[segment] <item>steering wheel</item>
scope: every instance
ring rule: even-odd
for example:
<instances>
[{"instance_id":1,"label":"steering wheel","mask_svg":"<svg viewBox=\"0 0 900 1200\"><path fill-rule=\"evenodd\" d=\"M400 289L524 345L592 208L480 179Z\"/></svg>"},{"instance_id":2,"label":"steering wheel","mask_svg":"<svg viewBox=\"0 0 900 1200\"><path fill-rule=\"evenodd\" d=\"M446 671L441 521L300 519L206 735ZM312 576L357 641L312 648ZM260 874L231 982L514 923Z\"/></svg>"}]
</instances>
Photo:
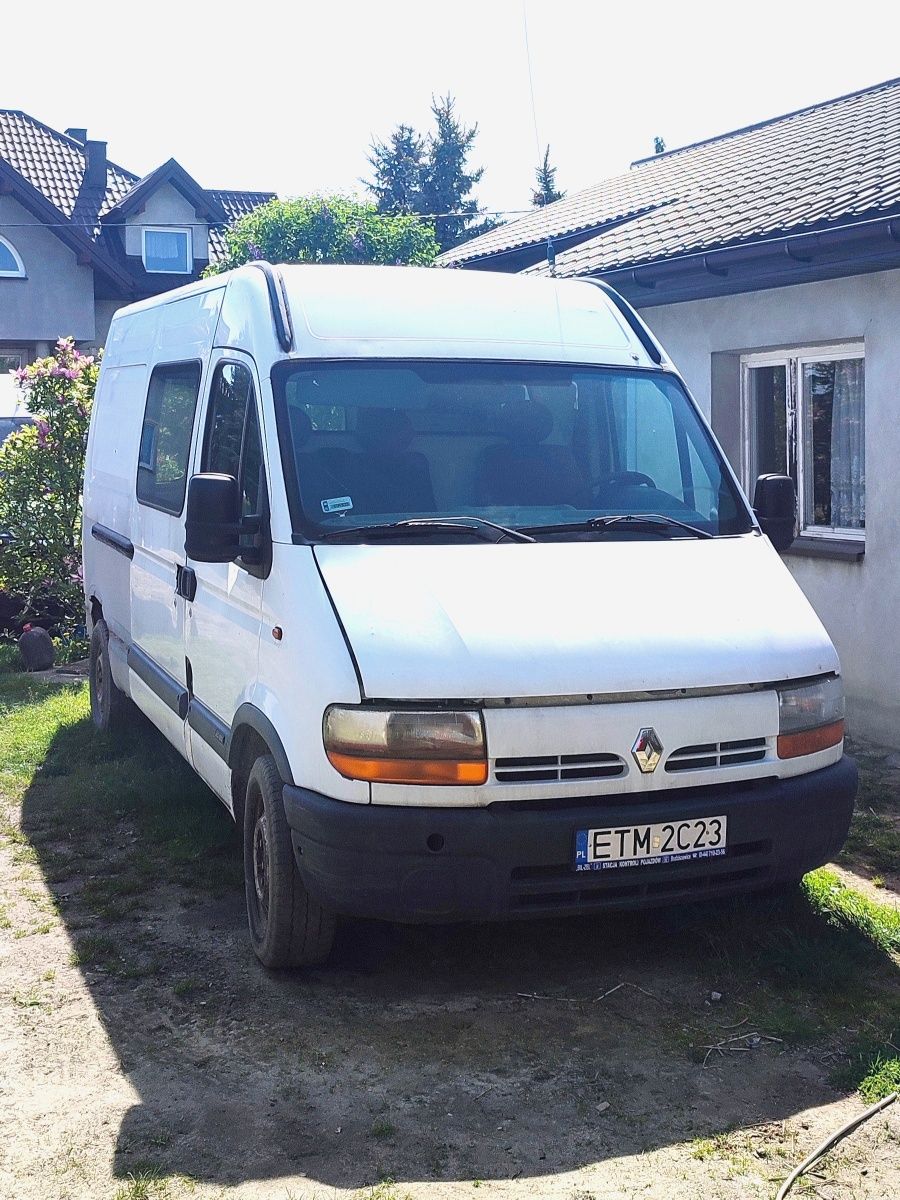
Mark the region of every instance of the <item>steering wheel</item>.
<instances>
[{"instance_id":1,"label":"steering wheel","mask_svg":"<svg viewBox=\"0 0 900 1200\"><path fill-rule=\"evenodd\" d=\"M644 487L656 489L656 484L654 479L643 472L626 470L617 472L602 479L596 480L593 485L593 492L596 497L604 488L611 486L629 486Z\"/></svg>"}]
</instances>

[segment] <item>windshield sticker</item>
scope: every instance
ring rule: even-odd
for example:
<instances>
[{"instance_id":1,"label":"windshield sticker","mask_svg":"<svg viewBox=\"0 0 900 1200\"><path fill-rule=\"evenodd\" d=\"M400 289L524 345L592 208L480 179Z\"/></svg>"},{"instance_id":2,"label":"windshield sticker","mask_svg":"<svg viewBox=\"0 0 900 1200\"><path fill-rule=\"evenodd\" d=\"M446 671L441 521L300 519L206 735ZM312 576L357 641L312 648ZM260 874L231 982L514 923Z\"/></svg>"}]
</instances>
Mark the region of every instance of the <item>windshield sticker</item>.
<instances>
[{"instance_id":1,"label":"windshield sticker","mask_svg":"<svg viewBox=\"0 0 900 1200\"><path fill-rule=\"evenodd\" d=\"M333 513L347 511L353 508L352 498L347 496L324 499L321 502L322 511L325 513Z\"/></svg>"}]
</instances>

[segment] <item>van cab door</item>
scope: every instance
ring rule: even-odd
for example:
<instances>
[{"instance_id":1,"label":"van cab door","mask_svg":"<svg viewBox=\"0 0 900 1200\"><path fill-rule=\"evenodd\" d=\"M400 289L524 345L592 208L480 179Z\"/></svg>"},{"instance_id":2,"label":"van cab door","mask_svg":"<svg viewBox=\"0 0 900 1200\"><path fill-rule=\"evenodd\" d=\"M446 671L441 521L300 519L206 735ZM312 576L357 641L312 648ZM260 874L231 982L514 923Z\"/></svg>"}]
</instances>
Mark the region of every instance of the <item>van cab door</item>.
<instances>
[{"instance_id":1,"label":"van cab door","mask_svg":"<svg viewBox=\"0 0 900 1200\"><path fill-rule=\"evenodd\" d=\"M231 350L212 353L208 396L203 415L196 469L201 472L218 472L237 478L248 532L241 537L241 552L234 561L223 563L188 562L193 595L186 604L185 646L190 694L188 733L191 759L196 770L222 796L228 775L222 755L236 709L251 696L256 685L264 579L269 567L268 501L256 364L249 356Z\"/></svg>"}]
</instances>

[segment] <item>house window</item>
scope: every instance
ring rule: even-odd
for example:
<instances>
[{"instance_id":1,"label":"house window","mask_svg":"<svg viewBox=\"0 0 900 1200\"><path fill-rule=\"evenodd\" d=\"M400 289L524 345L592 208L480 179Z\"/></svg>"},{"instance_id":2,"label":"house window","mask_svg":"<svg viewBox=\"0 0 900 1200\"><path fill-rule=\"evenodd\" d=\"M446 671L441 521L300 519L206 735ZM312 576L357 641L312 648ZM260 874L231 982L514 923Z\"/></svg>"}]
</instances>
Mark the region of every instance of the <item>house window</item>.
<instances>
[{"instance_id":1,"label":"house window","mask_svg":"<svg viewBox=\"0 0 900 1200\"><path fill-rule=\"evenodd\" d=\"M802 535L864 539L865 527L865 384L864 351L859 343L744 356L742 362L743 465L745 486L751 494L757 476L764 473L789 474L797 489L799 526Z\"/></svg>"},{"instance_id":2,"label":"house window","mask_svg":"<svg viewBox=\"0 0 900 1200\"><path fill-rule=\"evenodd\" d=\"M193 265L191 229L155 228L144 228L142 232L143 240L143 248L142 255L145 268L148 272L159 273L191 274Z\"/></svg>"},{"instance_id":3,"label":"house window","mask_svg":"<svg viewBox=\"0 0 900 1200\"><path fill-rule=\"evenodd\" d=\"M26 274L23 262L13 245L5 237L0 236L0 278L25 278Z\"/></svg>"}]
</instances>

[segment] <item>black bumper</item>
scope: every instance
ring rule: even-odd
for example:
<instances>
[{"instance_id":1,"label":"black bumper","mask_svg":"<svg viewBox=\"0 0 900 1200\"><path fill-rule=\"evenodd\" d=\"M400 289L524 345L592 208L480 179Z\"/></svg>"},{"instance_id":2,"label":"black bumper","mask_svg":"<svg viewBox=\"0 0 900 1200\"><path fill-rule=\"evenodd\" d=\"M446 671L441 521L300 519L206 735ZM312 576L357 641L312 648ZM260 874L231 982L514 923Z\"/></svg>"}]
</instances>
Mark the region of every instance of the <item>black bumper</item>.
<instances>
[{"instance_id":1,"label":"black bumper","mask_svg":"<svg viewBox=\"0 0 900 1200\"><path fill-rule=\"evenodd\" d=\"M284 788L284 800L298 866L309 893L339 913L408 922L436 922L469 919L503 919L620 907L651 906L761 888L793 879L835 857L845 842L858 782L855 762L847 756L833 766L789 780L772 779L661 792L652 799L619 795L555 802L499 802L481 810L348 804L291 785ZM581 829L681 820L723 814L728 818L728 851L724 858L578 873L573 868L575 833Z\"/></svg>"}]
</instances>

